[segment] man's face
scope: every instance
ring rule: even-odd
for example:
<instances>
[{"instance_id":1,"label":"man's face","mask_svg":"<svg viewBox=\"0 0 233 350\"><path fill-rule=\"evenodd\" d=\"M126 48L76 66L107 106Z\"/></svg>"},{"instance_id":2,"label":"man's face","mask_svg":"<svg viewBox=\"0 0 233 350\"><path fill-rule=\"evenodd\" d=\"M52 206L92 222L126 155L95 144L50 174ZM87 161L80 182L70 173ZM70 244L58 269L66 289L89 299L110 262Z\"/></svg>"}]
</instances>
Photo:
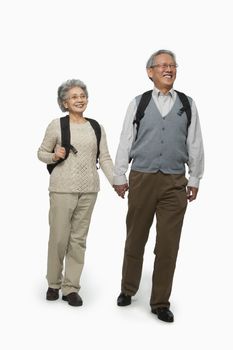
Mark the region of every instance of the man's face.
<instances>
[{"instance_id":1,"label":"man's face","mask_svg":"<svg viewBox=\"0 0 233 350\"><path fill-rule=\"evenodd\" d=\"M168 54L161 54L155 57L154 66L150 68L147 69L148 76L152 79L156 87L160 90L165 90L169 91L173 86L174 82L176 78L176 64L172 57Z\"/></svg>"}]
</instances>

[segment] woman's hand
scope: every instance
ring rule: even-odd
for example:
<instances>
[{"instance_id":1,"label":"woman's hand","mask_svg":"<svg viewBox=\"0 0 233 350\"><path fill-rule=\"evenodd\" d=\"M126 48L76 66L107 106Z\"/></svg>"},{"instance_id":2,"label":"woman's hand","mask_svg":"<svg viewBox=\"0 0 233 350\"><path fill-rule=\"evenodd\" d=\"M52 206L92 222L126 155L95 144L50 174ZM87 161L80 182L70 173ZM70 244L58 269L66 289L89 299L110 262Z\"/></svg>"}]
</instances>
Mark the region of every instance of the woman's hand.
<instances>
[{"instance_id":1,"label":"woman's hand","mask_svg":"<svg viewBox=\"0 0 233 350\"><path fill-rule=\"evenodd\" d=\"M55 150L55 152L53 156L53 161L58 161L60 159L64 159L66 154L66 151L64 147L57 146Z\"/></svg>"}]
</instances>

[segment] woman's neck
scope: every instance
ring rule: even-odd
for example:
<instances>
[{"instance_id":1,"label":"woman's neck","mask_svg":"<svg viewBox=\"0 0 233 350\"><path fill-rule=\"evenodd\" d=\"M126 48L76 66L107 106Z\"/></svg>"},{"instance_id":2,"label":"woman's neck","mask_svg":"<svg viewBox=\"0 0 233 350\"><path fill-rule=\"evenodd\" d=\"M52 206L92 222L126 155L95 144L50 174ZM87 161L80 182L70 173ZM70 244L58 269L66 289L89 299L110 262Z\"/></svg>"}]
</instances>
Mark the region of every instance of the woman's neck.
<instances>
[{"instance_id":1,"label":"woman's neck","mask_svg":"<svg viewBox=\"0 0 233 350\"><path fill-rule=\"evenodd\" d=\"M81 124L86 122L85 118L83 117L83 113L69 113L70 121L74 123L78 123Z\"/></svg>"}]
</instances>

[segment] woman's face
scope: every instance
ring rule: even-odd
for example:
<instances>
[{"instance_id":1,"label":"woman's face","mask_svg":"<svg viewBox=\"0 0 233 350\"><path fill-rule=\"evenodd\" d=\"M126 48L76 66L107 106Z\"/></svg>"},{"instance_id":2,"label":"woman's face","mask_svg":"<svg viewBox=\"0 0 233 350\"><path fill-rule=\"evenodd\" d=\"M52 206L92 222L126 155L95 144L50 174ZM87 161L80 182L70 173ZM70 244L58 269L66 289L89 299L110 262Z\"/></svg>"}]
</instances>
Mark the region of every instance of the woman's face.
<instances>
[{"instance_id":1,"label":"woman's face","mask_svg":"<svg viewBox=\"0 0 233 350\"><path fill-rule=\"evenodd\" d=\"M78 113L83 113L85 110L87 106L88 100L83 89L79 87L76 87L72 88L68 91L66 99L64 102L65 109L66 108L67 108L69 112Z\"/></svg>"}]
</instances>

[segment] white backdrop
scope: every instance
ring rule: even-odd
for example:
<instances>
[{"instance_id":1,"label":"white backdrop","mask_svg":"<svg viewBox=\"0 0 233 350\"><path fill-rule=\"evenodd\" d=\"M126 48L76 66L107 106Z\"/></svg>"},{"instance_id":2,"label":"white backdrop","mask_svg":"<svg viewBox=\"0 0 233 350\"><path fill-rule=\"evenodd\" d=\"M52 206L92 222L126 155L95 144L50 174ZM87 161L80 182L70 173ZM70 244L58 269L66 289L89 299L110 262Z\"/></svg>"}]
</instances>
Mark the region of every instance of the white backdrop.
<instances>
[{"instance_id":1,"label":"white backdrop","mask_svg":"<svg viewBox=\"0 0 233 350\"><path fill-rule=\"evenodd\" d=\"M232 349L230 333L232 313L232 178L232 127L230 111L232 71L232 21L229 0L195 1L189 2L185 0L169 1L129 1L85 0L48 1L10 0L1 5L0 17L1 53L1 170L1 294L0 298L1 340L5 349L40 349L44 347L58 349L71 348L94 349L154 348L192 350L208 348ZM116 307L116 298L120 290L121 267L125 235L125 216L128 202L117 197L101 173L101 189L95 209L88 238L86 260L81 282L82 286L80 293L84 300L83 308L72 308L62 301L51 303L44 301L47 285L45 280L48 236L48 174L43 164L38 161L36 154L46 127L52 118L61 116L56 101L57 87L65 80L78 77L87 84L90 97L86 116L97 119L105 127L110 151L114 159L126 109L131 98L152 87L145 73L145 64L151 53L161 48L170 49L176 53L179 66L175 87L193 97L199 110L205 147L206 169L197 201L189 205L185 221L171 300L171 307L175 315L175 323L170 325L159 322L150 312L149 303L155 234L155 227L151 231L145 254L143 274L140 289L130 307L124 309Z\"/></svg>"}]
</instances>

